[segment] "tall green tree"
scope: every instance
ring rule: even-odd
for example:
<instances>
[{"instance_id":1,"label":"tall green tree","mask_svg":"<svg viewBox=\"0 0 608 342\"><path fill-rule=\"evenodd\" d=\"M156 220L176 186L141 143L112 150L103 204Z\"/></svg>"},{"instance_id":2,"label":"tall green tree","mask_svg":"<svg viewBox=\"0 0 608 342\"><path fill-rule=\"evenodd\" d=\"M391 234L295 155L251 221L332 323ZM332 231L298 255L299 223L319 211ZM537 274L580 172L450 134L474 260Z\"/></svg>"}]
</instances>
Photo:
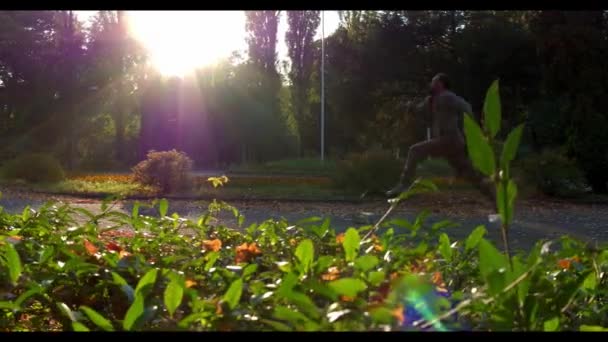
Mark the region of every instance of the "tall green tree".
<instances>
[{"instance_id":1,"label":"tall green tree","mask_svg":"<svg viewBox=\"0 0 608 342\"><path fill-rule=\"evenodd\" d=\"M277 69L277 31L281 11L246 11L246 26L249 57L247 74L251 77L246 83L251 97L255 100L255 105L251 107L250 113L258 124L266 129L263 134L258 134L256 144L243 145L244 155L247 159L255 159L259 161L279 158L286 155L287 151L282 148L285 144L277 144L278 141L286 142L287 132L284 115L281 111L279 96L282 81Z\"/></svg>"},{"instance_id":2,"label":"tall green tree","mask_svg":"<svg viewBox=\"0 0 608 342\"><path fill-rule=\"evenodd\" d=\"M320 11L288 11L287 15L288 29L285 37L288 48L288 53L291 63L291 67L289 73L289 78L291 82L291 95L294 112L299 131L300 143L299 153L302 155L303 147L302 138L304 135L302 131L305 125L310 125L310 119L308 109L308 95L310 84L313 61L313 40L320 23Z\"/></svg>"}]
</instances>

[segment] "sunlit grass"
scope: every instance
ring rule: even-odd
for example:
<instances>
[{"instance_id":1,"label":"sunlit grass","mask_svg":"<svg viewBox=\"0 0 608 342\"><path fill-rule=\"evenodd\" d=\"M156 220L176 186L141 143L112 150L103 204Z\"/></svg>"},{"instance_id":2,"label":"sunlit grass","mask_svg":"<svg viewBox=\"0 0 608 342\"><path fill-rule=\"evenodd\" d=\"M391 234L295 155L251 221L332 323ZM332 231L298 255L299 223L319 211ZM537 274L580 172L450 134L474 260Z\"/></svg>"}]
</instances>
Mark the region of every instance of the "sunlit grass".
<instances>
[{"instance_id":1,"label":"sunlit grass","mask_svg":"<svg viewBox=\"0 0 608 342\"><path fill-rule=\"evenodd\" d=\"M112 181L100 182L96 182L77 180L68 180L52 184L46 184L40 185L40 188L50 192L71 193L85 194L90 193L100 193L112 195L131 195L147 193L153 193L154 189L136 183L128 182L116 182Z\"/></svg>"}]
</instances>

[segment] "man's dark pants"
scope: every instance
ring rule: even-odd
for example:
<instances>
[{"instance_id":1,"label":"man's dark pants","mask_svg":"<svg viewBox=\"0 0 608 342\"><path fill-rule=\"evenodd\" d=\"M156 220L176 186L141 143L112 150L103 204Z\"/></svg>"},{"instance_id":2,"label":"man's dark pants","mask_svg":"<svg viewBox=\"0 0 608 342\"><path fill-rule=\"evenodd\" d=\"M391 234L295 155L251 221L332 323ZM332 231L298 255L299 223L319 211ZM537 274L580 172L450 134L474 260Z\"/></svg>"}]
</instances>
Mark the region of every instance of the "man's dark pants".
<instances>
[{"instance_id":1,"label":"man's dark pants","mask_svg":"<svg viewBox=\"0 0 608 342\"><path fill-rule=\"evenodd\" d=\"M485 178L481 173L474 169L472 164L467 156L464 138L460 135L448 135L415 144L410 147L404 169L401 176L401 182L405 184L414 180L417 164L428 158L445 158L456 171L459 176L464 178L476 187L487 197L493 201L495 200L495 190L492 184L488 182L484 182Z\"/></svg>"}]
</instances>

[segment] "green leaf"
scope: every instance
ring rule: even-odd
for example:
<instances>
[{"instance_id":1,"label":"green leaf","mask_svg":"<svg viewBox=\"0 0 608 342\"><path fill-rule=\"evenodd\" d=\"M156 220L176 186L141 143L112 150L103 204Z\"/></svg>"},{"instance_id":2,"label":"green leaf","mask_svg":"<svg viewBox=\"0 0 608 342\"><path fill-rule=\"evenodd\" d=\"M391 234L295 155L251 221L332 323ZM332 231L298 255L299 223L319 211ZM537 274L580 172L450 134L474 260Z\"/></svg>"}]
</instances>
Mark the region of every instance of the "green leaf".
<instances>
[{"instance_id":1,"label":"green leaf","mask_svg":"<svg viewBox=\"0 0 608 342\"><path fill-rule=\"evenodd\" d=\"M293 329L287 325L283 323L266 319L261 319L260 322L264 323L270 326L276 330L277 331L292 331Z\"/></svg>"},{"instance_id":2,"label":"green leaf","mask_svg":"<svg viewBox=\"0 0 608 342\"><path fill-rule=\"evenodd\" d=\"M94 310L86 306L81 306L80 308L94 324L105 331L114 331L114 329L110 321L105 318Z\"/></svg>"},{"instance_id":3,"label":"green leaf","mask_svg":"<svg viewBox=\"0 0 608 342\"><path fill-rule=\"evenodd\" d=\"M175 310L178 308L182 301L184 289L180 281L176 280L172 280L167 286L164 293L164 302L167 309L171 317L173 317Z\"/></svg>"},{"instance_id":4,"label":"green leaf","mask_svg":"<svg viewBox=\"0 0 608 342\"><path fill-rule=\"evenodd\" d=\"M232 282L230 286L224 295L223 300L228 303L230 309L234 309L238 304L240 300L242 294L243 286L243 282L242 278L239 278L233 282Z\"/></svg>"},{"instance_id":5,"label":"green leaf","mask_svg":"<svg viewBox=\"0 0 608 342\"><path fill-rule=\"evenodd\" d=\"M299 261L301 266L302 273L307 273L310 269L312 265L314 258L314 249L313 242L309 239L301 241L297 248L296 247L295 255Z\"/></svg>"},{"instance_id":6,"label":"green leaf","mask_svg":"<svg viewBox=\"0 0 608 342\"><path fill-rule=\"evenodd\" d=\"M356 257L359 251L361 239L357 230L353 228L349 228L345 234L343 244L343 248L345 252L345 258L347 262L353 261Z\"/></svg>"},{"instance_id":7,"label":"green leaf","mask_svg":"<svg viewBox=\"0 0 608 342\"><path fill-rule=\"evenodd\" d=\"M14 310L18 310L19 308L19 306L9 301L0 301L0 309Z\"/></svg>"},{"instance_id":8,"label":"green leaf","mask_svg":"<svg viewBox=\"0 0 608 342\"><path fill-rule=\"evenodd\" d=\"M204 269L206 272L210 270L218 259L220 255L219 252L212 252L208 254L207 253L206 259L207 261L204 267Z\"/></svg>"},{"instance_id":9,"label":"green leaf","mask_svg":"<svg viewBox=\"0 0 608 342\"><path fill-rule=\"evenodd\" d=\"M273 315L274 318L287 321L294 324L297 324L301 322L308 322L310 321L306 316L299 312L295 311L283 306L279 306L275 308Z\"/></svg>"},{"instance_id":10,"label":"green leaf","mask_svg":"<svg viewBox=\"0 0 608 342\"><path fill-rule=\"evenodd\" d=\"M525 303L525 300L528 294L531 282L531 275L529 275L517 285L517 293L519 304L523 307ZM509 283L514 281L528 270L524 266L519 257L515 256L513 259L513 273L509 279Z\"/></svg>"},{"instance_id":11,"label":"green leaf","mask_svg":"<svg viewBox=\"0 0 608 342\"><path fill-rule=\"evenodd\" d=\"M53 246L47 246L41 254L39 259L39 263L42 264L46 263L54 254L55 250Z\"/></svg>"},{"instance_id":12,"label":"green leaf","mask_svg":"<svg viewBox=\"0 0 608 342\"><path fill-rule=\"evenodd\" d=\"M482 276L487 276L492 272L507 267L507 261L505 256L490 242L485 239L481 239L479 243L479 265Z\"/></svg>"},{"instance_id":13,"label":"green leaf","mask_svg":"<svg viewBox=\"0 0 608 342\"><path fill-rule=\"evenodd\" d=\"M313 301L308 296L304 294L299 292L291 291L284 297L287 299L298 307L299 310L304 313L309 317L313 319L318 319L320 316L319 309L315 305Z\"/></svg>"},{"instance_id":14,"label":"green leaf","mask_svg":"<svg viewBox=\"0 0 608 342\"><path fill-rule=\"evenodd\" d=\"M484 136L483 133L477 123L467 114L464 115L464 128L468 153L471 160L476 169L488 176L492 175L495 171L495 159L493 150Z\"/></svg>"},{"instance_id":15,"label":"green leaf","mask_svg":"<svg viewBox=\"0 0 608 342\"><path fill-rule=\"evenodd\" d=\"M508 262L505 256L498 251L491 243L484 239L479 242L479 266L481 275L485 278L491 293L495 294L502 290L504 286L505 274L508 267Z\"/></svg>"},{"instance_id":16,"label":"green leaf","mask_svg":"<svg viewBox=\"0 0 608 342\"><path fill-rule=\"evenodd\" d=\"M447 261L451 261L452 257L452 250L450 244L449 237L444 233L442 233L439 238L439 251L442 257Z\"/></svg>"},{"instance_id":17,"label":"green leaf","mask_svg":"<svg viewBox=\"0 0 608 342\"><path fill-rule=\"evenodd\" d=\"M368 276L368 280L369 282L372 286L376 286L380 284L385 278L385 276L386 276L384 271L377 271L373 272L370 272Z\"/></svg>"},{"instance_id":18,"label":"green leaf","mask_svg":"<svg viewBox=\"0 0 608 342\"><path fill-rule=\"evenodd\" d=\"M600 326L581 325L579 329L580 331L591 332L608 332L608 328L607 328Z\"/></svg>"},{"instance_id":19,"label":"green leaf","mask_svg":"<svg viewBox=\"0 0 608 342\"><path fill-rule=\"evenodd\" d=\"M501 166L503 169L507 169L508 164L515 158L519 145L523 131L524 126L525 125L521 124L511 131L506 140L503 147L501 158Z\"/></svg>"},{"instance_id":20,"label":"green leaf","mask_svg":"<svg viewBox=\"0 0 608 342\"><path fill-rule=\"evenodd\" d=\"M444 220L433 224L431 227L431 231L436 231L450 227L456 227L460 225L448 220Z\"/></svg>"},{"instance_id":21,"label":"green leaf","mask_svg":"<svg viewBox=\"0 0 608 342\"><path fill-rule=\"evenodd\" d=\"M315 267L317 272L322 272L328 268L333 262L335 258L332 256L320 256L315 263Z\"/></svg>"},{"instance_id":22,"label":"green leaf","mask_svg":"<svg viewBox=\"0 0 608 342\"><path fill-rule=\"evenodd\" d=\"M486 228L482 225L480 225L469 235L465 243L465 250L467 251L471 250L475 248L486 233Z\"/></svg>"},{"instance_id":23,"label":"green leaf","mask_svg":"<svg viewBox=\"0 0 608 342\"><path fill-rule=\"evenodd\" d=\"M387 308L383 307L382 307L371 310L370 312L369 312L372 319L375 323L380 324L390 324L393 322L393 318L392 311Z\"/></svg>"},{"instance_id":24,"label":"green leaf","mask_svg":"<svg viewBox=\"0 0 608 342\"><path fill-rule=\"evenodd\" d=\"M79 322L72 322L72 327L75 332L88 332L90 331L86 326Z\"/></svg>"},{"instance_id":25,"label":"green leaf","mask_svg":"<svg viewBox=\"0 0 608 342\"><path fill-rule=\"evenodd\" d=\"M512 221L514 210L514 205L515 199L517 195L517 186L511 178L508 183L506 191L507 191L505 198L504 187L503 183L499 184L497 194L497 203L500 215L502 222L506 222L509 225ZM507 214L505 217L505 212Z\"/></svg>"},{"instance_id":26,"label":"green leaf","mask_svg":"<svg viewBox=\"0 0 608 342\"><path fill-rule=\"evenodd\" d=\"M583 289L591 291L595 290L597 286L597 280L595 272L591 272L585 279L582 286Z\"/></svg>"},{"instance_id":27,"label":"green leaf","mask_svg":"<svg viewBox=\"0 0 608 342\"><path fill-rule=\"evenodd\" d=\"M29 205L25 207L21 213L21 219L24 222L28 220L29 220L32 215L32 212L30 211L30 207Z\"/></svg>"},{"instance_id":28,"label":"green leaf","mask_svg":"<svg viewBox=\"0 0 608 342\"><path fill-rule=\"evenodd\" d=\"M137 294L141 292L149 286L153 286L156 281L158 271L157 269L153 269L149 271L140 279L134 292Z\"/></svg>"},{"instance_id":29,"label":"green leaf","mask_svg":"<svg viewBox=\"0 0 608 342\"><path fill-rule=\"evenodd\" d=\"M57 306L60 311L73 322L77 321L72 311L65 303L61 302L56 304L58 305Z\"/></svg>"},{"instance_id":30,"label":"green leaf","mask_svg":"<svg viewBox=\"0 0 608 342\"><path fill-rule=\"evenodd\" d=\"M140 204L137 200L133 205L132 212L132 218L137 218L139 215L139 210Z\"/></svg>"},{"instance_id":31,"label":"green leaf","mask_svg":"<svg viewBox=\"0 0 608 342\"><path fill-rule=\"evenodd\" d=\"M160 200L159 205L159 213L161 217L165 217L168 211L168 205L169 205L167 200L163 198L163 199Z\"/></svg>"},{"instance_id":32,"label":"green leaf","mask_svg":"<svg viewBox=\"0 0 608 342\"><path fill-rule=\"evenodd\" d=\"M501 119L501 107L499 91L499 81L495 80L488 89L486 95L484 103L484 122L486 130L490 133L494 138L500 129Z\"/></svg>"},{"instance_id":33,"label":"green leaf","mask_svg":"<svg viewBox=\"0 0 608 342\"><path fill-rule=\"evenodd\" d=\"M144 298L141 294L137 294L133 302L126 313L123 322L123 328L128 331L132 329L139 318L143 315L144 311Z\"/></svg>"},{"instance_id":34,"label":"green leaf","mask_svg":"<svg viewBox=\"0 0 608 342\"><path fill-rule=\"evenodd\" d=\"M17 307L21 307L22 304L28 299L34 295L44 293L44 288L40 287L34 287L19 295L19 296L14 302L14 303Z\"/></svg>"},{"instance_id":35,"label":"green leaf","mask_svg":"<svg viewBox=\"0 0 608 342\"><path fill-rule=\"evenodd\" d=\"M367 289L366 284L362 281L358 279L352 278L343 278L331 282L328 284L334 291L340 295L344 295L350 297L355 297L358 293Z\"/></svg>"},{"instance_id":36,"label":"green leaf","mask_svg":"<svg viewBox=\"0 0 608 342\"><path fill-rule=\"evenodd\" d=\"M9 269L9 277L13 285L17 285L16 284L22 273L22 266L20 258L18 253L12 244L8 243L5 248L6 248L6 257L7 265Z\"/></svg>"},{"instance_id":37,"label":"green leaf","mask_svg":"<svg viewBox=\"0 0 608 342\"><path fill-rule=\"evenodd\" d=\"M280 262L275 262L275 263L281 271L287 273L287 272L291 272L292 268L290 263L286 261L278 261Z\"/></svg>"},{"instance_id":38,"label":"green leaf","mask_svg":"<svg viewBox=\"0 0 608 342\"><path fill-rule=\"evenodd\" d=\"M250 264L243 269L243 273L242 276L244 279L248 277L250 275L256 272L258 268L258 264Z\"/></svg>"},{"instance_id":39,"label":"green leaf","mask_svg":"<svg viewBox=\"0 0 608 342\"><path fill-rule=\"evenodd\" d=\"M375 267L379 262L378 258L376 256L370 255L365 255L360 257L355 260L355 267L359 269L364 272L365 272Z\"/></svg>"},{"instance_id":40,"label":"green leaf","mask_svg":"<svg viewBox=\"0 0 608 342\"><path fill-rule=\"evenodd\" d=\"M128 284L124 278L117 273L116 272L112 272L112 275L114 283L118 285L128 285Z\"/></svg>"},{"instance_id":41,"label":"green leaf","mask_svg":"<svg viewBox=\"0 0 608 342\"><path fill-rule=\"evenodd\" d=\"M298 281L298 277L293 273L287 273L281 280L280 286L277 290L277 295L280 296L287 296L292 290L296 285Z\"/></svg>"}]
</instances>

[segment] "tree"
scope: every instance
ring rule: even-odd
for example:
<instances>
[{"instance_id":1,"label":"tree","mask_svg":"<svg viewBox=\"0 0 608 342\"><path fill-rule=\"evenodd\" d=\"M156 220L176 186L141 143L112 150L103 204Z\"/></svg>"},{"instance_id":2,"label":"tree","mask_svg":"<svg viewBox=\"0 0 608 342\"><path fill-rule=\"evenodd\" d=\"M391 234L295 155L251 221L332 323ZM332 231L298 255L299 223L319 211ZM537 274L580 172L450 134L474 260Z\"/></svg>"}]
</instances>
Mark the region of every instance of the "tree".
<instances>
[{"instance_id":1,"label":"tree","mask_svg":"<svg viewBox=\"0 0 608 342\"><path fill-rule=\"evenodd\" d=\"M543 76L543 92L548 100L561 99L564 105L560 114L564 126L560 128L566 132L567 142L570 154L579 162L590 184L596 192L608 192L608 140L602 130L608 123L608 101L605 96L607 89L605 80L608 75L608 69L603 61L608 53L608 48L606 32L608 27L604 11L579 11L575 12L557 11L539 11L531 20L531 26L537 40Z\"/></svg>"},{"instance_id":2,"label":"tree","mask_svg":"<svg viewBox=\"0 0 608 342\"><path fill-rule=\"evenodd\" d=\"M96 85L103 97L103 109L108 111L113 122L115 134L114 145L114 156L119 163L126 164L126 130L129 123L133 118L134 111L137 107L136 92L142 81L144 71L142 67L145 61L143 49L129 36L127 28L127 20L124 11L100 11L94 19L89 35L89 49L95 61L96 75Z\"/></svg>"},{"instance_id":3,"label":"tree","mask_svg":"<svg viewBox=\"0 0 608 342\"><path fill-rule=\"evenodd\" d=\"M265 134L257 134L256 145L243 146L243 151L250 150L242 155L251 157L259 161L279 158L286 155L285 144L276 144L287 139L285 119L280 110L279 93L281 86L281 78L277 70L277 55L276 51L277 37L277 29L281 11L246 11L246 20L247 40L249 48L249 60L247 68L252 68L246 72L250 78L246 83L249 93L255 102L251 109L249 114L256 118L256 122L266 129ZM253 146L254 151L250 151Z\"/></svg>"},{"instance_id":4,"label":"tree","mask_svg":"<svg viewBox=\"0 0 608 342\"><path fill-rule=\"evenodd\" d=\"M288 29L286 33L286 41L288 48L288 52L291 63L291 68L289 73L289 77L291 82L291 96L296 120L299 127L310 123L305 122L307 117L308 101L307 101L313 61L313 39L320 22L320 11L287 11ZM304 135L301 128L299 128L299 133L300 141ZM302 155L302 141L300 144L300 155Z\"/></svg>"}]
</instances>

